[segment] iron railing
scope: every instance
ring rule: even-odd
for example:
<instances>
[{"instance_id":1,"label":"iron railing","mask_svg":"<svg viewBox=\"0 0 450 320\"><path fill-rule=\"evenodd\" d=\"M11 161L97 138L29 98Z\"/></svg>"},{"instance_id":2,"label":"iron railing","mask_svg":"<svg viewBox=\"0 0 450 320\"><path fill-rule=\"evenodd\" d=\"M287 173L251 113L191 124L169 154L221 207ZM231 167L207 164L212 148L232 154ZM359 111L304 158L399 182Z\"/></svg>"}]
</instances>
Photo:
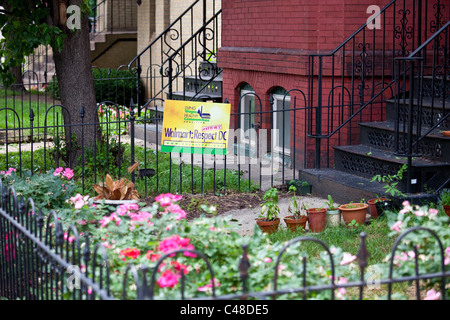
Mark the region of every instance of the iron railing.
<instances>
[{"instance_id":1,"label":"iron railing","mask_svg":"<svg viewBox=\"0 0 450 320\"><path fill-rule=\"evenodd\" d=\"M395 72L394 58L407 56L423 43L442 26L450 8L446 8L442 1L427 1L393 0L378 13L330 53L309 55L309 81L308 98L311 114L309 118L309 137L315 140L316 148L314 160L314 167L318 169L322 167L331 167L332 151L331 146L358 144L358 122L384 121L386 114L384 104L386 100L394 96ZM325 78L331 79L331 90L326 92L323 84ZM322 144L324 140L326 144L326 157L321 156Z\"/></svg>"},{"instance_id":2,"label":"iron railing","mask_svg":"<svg viewBox=\"0 0 450 320\"><path fill-rule=\"evenodd\" d=\"M203 78L207 78L206 88L219 74L219 70L212 61L216 59L217 50L221 45L221 16L220 1L215 1L198 0L193 3L158 36L128 64L129 68L135 67L137 71L137 82L142 81L146 90L147 101L171 98L176 90L185 93L186 79L192 77L192 83L197 87L201 81L200 87L206 85ZM212 72L206 74L204 69L200 67L200 60L211 66ZM138 97L135 101L138 107L138 115L141 115L141 107L146 103ZM194 95L188 97L194 101L198 95L204 93L203 90L194 90Z\"/></svg>"},{"instance_id":3,"label":"iron railing","mask_svg":"<svg viewBox=\"0 0 450 320\"><path fill-rule=\"evenodd\" d=\"M54 209L45 217L41 210L35 207L32 199L25 200L17 197L13 187L4 186L0 179L1 200L0 210L0 298L15 300L61 300L65 299L78 300L105 299L129 299L127 289L130 274L136 288L136 298L140 300L151 300L155 298L154 291L159 268L165 261L176 258L177 254L189 252L199 260L205 263L210 279L215 279L214 270L215 266L210 263L213 257L209 257L199 251L183 249L170 252L161 257L153 270L141 265L139 272L136 266L129 264L123 277L123 287L122 292L111 293L110 273L115 271L109 269L108 257L102 244L98 244L92 249L88 235L80 236L73 225L64 230ZM369 253L366 246L366 233L360 233L361 242L357 255L357 263L359 267L360 280L345 283L336 281L336 262L330 249L324 242L313 237L298 237L286 243L280 251L275 262L271 289L257 292L249 291L247 286L252 270L248 254L249 245L244 245L239 266L239 275L242 285L242 292L216 296L216 283L212 281L211 296L201 296L201 300L254 300L283 299L288 296L296 295L297 299L308 299L311 293L330 292L329 299L336 300L336 290L354 288L359 293L353 298L363 300L369 285L374 285L374 279L369 279L367 273ZM450 272L446 270L444 246L437 232L421 227L413 227L400 235L396 240L391 253L387 278L378 277L375 284L387 287L387 299L393 299L393 285L400 283L414 283L416 288L413 294L417 300L421 299L420 282L440 278L438 291L442 300L447 298L447 280L450 276ZM279 288L278 283L280 264L287 251L295 245L312 241L320 246L329 258L329 269L325 270L329 284L315 285L306 285L307 281L308 260L305 256L301 257L302 271L294 275L303 285L286 288ZM432 273L420 273L419 264L419 245L413 243L414 267L408 275L394 276L394 259L400 244L404 242L409 234L421 232L428 235L427 242L435 241L438 249L437 261L429 260L428 263L437 263L440 270ZM181 299L197 299L185 295L184 286L180 285ZM180 268L181 285L186 281L184 271Z\"/></svg>"},{"instance_id":4,"label":"iron railing","mask_svg":"<svg viewBox=\"0 0 450 320\"><path fill-rule=\"evenodd\" d=\"M395 151L398 155L408 157L408 167L412 169L413 158L421 156L429 148L435 148L438 153L446 152L443 148L424 141L431 134L436 134L436 130L450 128L449 117L450 113L449 98L449 84L448 77L450 73L450 65L449 61L450 21L443 26L425 42L407 57L395 59L397 66L398 81L396 85L395 112L396 116L395 129ZM431 179L440 180L438 191L445 187L449 178L437 172ZM411 182L415 173L408 169L407 191L411 192L412 186ZM434 156L439 159L443 156L435 153Z\"/></svg>"}]
</instances>

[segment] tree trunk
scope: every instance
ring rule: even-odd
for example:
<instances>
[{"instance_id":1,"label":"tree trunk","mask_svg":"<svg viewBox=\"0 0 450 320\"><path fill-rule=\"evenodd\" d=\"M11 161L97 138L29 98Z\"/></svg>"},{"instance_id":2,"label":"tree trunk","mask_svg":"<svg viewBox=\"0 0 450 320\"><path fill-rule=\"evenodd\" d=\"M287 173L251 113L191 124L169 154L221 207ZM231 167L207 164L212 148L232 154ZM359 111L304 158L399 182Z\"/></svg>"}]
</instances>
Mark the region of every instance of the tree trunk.
<instances>
[{"instance_id":1,"label":"tree trunk","mask_svg":"<svg viewBox=\"0 0 450 320\"><path fill-rule=\"evenodd\" d=\"M96 110L96 103L93 78L91 66L88 15L82 13L81 22L81 30L70 31L66 26L60 26L66 35L63 48L60 52L55 48L53 48L55 65L61 99L61 103L70 113L63 112L65 125L65 134L67 149L70 150L69 165L75 166L77 163L81 154L81 150L93 145L98 135L93 124L98 122L98 116ZM72 4L81 6L82 0L71 1ZM88 125L80 126L81 122ZM75 135L76 140L70 138Z\"/></svg>"}]
</instances>

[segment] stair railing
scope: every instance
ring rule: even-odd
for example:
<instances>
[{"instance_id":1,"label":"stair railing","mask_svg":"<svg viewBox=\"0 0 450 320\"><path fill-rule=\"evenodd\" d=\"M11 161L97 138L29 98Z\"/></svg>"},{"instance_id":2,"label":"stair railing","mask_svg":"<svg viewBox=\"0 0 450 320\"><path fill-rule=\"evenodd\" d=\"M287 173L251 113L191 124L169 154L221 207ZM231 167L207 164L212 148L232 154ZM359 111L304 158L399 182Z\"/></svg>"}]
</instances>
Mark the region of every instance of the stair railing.
<instances>
[{"instance_id":1,"label":"stair railing","mask_svg":"<svg viewBox=\"0 0 450 320\"><path fill-rule=\"evenodd\" d=\"M321 53L309 55L309 75L308 88L309 96L308 137L315 140L314 168L320 169L324 165L330 168L330 145L359 144L359 139L357 122L385 121L386 111L384 107L385 100L393 96L393 86L395 82L394 57L406 57L418 47L442 25L442 14L445 9L440 0L435 2L423 0L393 0L382 9L334 50L326 54ZM324 82L325 77L331 80L331 89L325 93ZM326 140L327 146L324 158L322 156L322 140Z\"/></svg>"},{"instance_id":2,"label":"stair railing","mask_svg":"<svg viewBox=\"0 0 450 320\"><path fill-rule=\"evenodd\" d=\"M398 156L407 157L408 168L412 168L414 157L420 157L426 151L426 144L420 143L431 134L440 135L439 129L450 130L450 108L449 104L450 92L449 80L450 72L450 21L443 26L418 48L407 57L395 58L397 72L400 76L396 86L395 111L396 116L395 129L395 151ZM407 183L407 192L411 192L416 179L413 170L408 170ZM442 188L445 184L446 175L439 172L429 180L442 180L438 189ZM444 152L443 147L438 146L432 146L435 158L444 156L435 153ZM429 105L425 109L424 104L425 98Z\"/></svg>"},{"instance_id":3,"label":"stair railing","mask_svg":"<svg viewBox=\"0 0 450 320\"><path fill-rule=\"evenodd\" d=\"M174 51L172 55L163 62L160 69L160 74L164 74L164 77L168 77L168 82L166 86L161 89L160 93L167 90L168 99L172 99L174 91L173 86L174 81L181 78L181 82L184 83L187 76L193 76L192 82L199 84L194 89L195 94L191 97L186 96L186 87L182 85L182 100L195 100L201 94L206 96L208 91L215 91L215 88L211 89L210 85L222 71L214 65L211 61L216 59L216 53L218 48L218 44L215 40L217 39L214 34L214 30L213 26L217 25L222 12L220 9L215 15L206 22L204 26L192 35L181 47ZM182 58L186 56L187 50L191 52L192 61L187 62ZM211 66L207 70L200 68L200 62L205 62ZM189 70L198 70L198 73L190 74Z\"/></svg>"},{"instance_id":4,"label":"stair railing","mask_svg":"<svg viewBox=\"0 0 450 320\"><path fill-rule=\"evenodd\" d=\"M193 46L187 51L187 43L192 43L192 39L201 33L201 43L214 43L214 48L220 47L221 11L219 1L197 0L191 5L160 34L128 64L128 69L136 69L136 79L139 87L142 81L146 91L147 100L165 99L164 93L166 89L170 87L171 92L184 85L178 76L182 74L190 74L194 75L197 71L191 69L194 60L198 59L198 53ZM209 55L215 50L205 45L201 47L201 55L206 61ZM138 115L140 115L143 103L138 96L136 102L138 109ZM172 61L170 66L168 62L163 69L163 64L169 59ZM202 21L197 28L195 22ZM143 71L147 76L142 76ZM203 33L202 30L208 30Z\"/></svg>"}]
</instances>

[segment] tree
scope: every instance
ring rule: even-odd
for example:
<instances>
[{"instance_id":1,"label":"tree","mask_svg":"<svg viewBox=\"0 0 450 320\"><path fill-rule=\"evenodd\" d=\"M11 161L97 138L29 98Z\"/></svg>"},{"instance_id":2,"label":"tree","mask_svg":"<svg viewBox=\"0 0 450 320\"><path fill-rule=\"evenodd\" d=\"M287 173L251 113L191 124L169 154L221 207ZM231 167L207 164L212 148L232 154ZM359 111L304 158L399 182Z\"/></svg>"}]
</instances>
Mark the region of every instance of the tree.
<instances>
[{"instance_id":1,"label":"tree","mask_svg":"<svg viewBox=\"0 0 450 320\"><path fill-rule=\"evenodd\" d=\"M0 4L4 4L4 9L0 11L0 25L4 38L0 42L0 54L6 60L0 67L0 78L7 85L13 82L13 77L11 70L24 62L24 57L30 55L40 45L49 45L53 48L55 65L62 105L66 107L69 113L63 112L65 124L65 132L66 144L71 140L71 135L76 137L71 146L71 164L80 153L82 143L86 146L93 144L97 136L93 125L85 126L83 137L81 126L73 126L82 123L98 123L98 116L96 112L96 102L90 58L89 25L88 17L89 11L88 0L1 0ZM69 15L66 8L75 8L81 9L74 12L80 16ZM74 19L78 21L77 28L72 28ZM84 107L84 114L80 111Z\"/></svg>"}]
</instances>

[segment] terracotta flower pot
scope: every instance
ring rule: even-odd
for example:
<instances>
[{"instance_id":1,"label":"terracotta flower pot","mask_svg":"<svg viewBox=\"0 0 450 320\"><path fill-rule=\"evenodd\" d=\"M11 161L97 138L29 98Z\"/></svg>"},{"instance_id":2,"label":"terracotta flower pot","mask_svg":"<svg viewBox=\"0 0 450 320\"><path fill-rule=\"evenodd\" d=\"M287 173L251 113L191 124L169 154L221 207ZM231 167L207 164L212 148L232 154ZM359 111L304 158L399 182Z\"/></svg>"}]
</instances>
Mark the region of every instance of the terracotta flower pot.
<instances>
[{"instance_id":1,"label":"terracotta flower pot","mask_svg":"<svg viewBox=\"0 0 450 320\"><path fill-rule=\"evenodd\" d=\"M305 230L306 224L308 220L309 219L305 216L302 216L297 219L293 216L286 216L284 219L285 222L287 226L290 230L294 232L299 228L303 228L303 230Z\"/></svg>"},{"instance_id":2,"label":"terracotta flower pot","mask_svg":"<svg viewBox=\"0 0 450 320\"><path fill-rule=\"evenodd\" d=\"M326 227L327 219L326 209L318 208L312 208L307 210L309 225L309 230L314 233L318 232L322 232L325 228Z\"/></svg>"},{"instance_id":3,"label":"terracotta flower pot","mask_svg":"<svg viewBox=\"0 0 450 320\"><path fill-rule=\"evenodd\" d=\"M450 206L444 205L443 205L445 212L447 215L448 216L450 217Z\"/></svg>"},{"instance_id":4,"label":"terracotta flower pot","mask_svg":"<svg viewBox=\"0 0 450 320\"><path fill-rule=\"evenodd\" d=\"M368 205L369 204L361 203L352 204L348 204L342 205L338 208L341 210L343 219L345 223L347 226L354 220L360 225L364 225L366 218L366 216Z\"/></svg>"},{"instance_id":5,"label":"terracotta flower pot","mask_svg":"<svg viewBox=\"0 0 450 320\"><path fill-rule=\"evenodd\" d=\"M385 201L389 199L385 198L374 198L376 199L371 199L367 201L367 203L369 207L369 211L372 219L377 219L379 215L378 212L377 208L376 208L375 204L380 201Z\"/></svg>"},{"instance_id":6,"label":"terracotta flower pot","mask_svg":"<svg viewBox=\"0 0 450 320\"><path fill-rule=\"evenodd\" d=\"M267 220L264 218L258 218L256 221L257 224L260 229L265 233L271 234L277 231L280 223L280 219L278 218L277 218L274 220Z\"/></svg>"}]
</instances>

